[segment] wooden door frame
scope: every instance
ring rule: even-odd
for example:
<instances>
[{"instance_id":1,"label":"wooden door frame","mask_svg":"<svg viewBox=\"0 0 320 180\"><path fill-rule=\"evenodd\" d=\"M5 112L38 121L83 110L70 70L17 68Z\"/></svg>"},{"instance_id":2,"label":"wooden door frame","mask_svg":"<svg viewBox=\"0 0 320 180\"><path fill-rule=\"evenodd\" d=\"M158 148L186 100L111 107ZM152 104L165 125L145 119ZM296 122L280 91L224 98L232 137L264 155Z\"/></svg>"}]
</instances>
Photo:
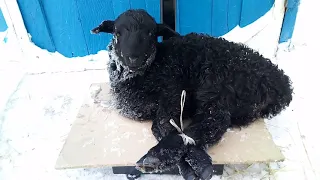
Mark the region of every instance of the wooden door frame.
<instances>
[{"instance_id":1,"label":"wooden door frame","mask_svg":"<svg viewBox=\"0 0 320 180\"><path fill-rule=\"evenodd\" d=\"M11 31L15 34L18 45L19 44L21 52L24 53L25 49L26 46L31 42L29 36L25 27L23 19L18 5L17 0L0 0L0 4L3 15L5 20L8 27L7 31Z\"/></svg>"}]
</instances>

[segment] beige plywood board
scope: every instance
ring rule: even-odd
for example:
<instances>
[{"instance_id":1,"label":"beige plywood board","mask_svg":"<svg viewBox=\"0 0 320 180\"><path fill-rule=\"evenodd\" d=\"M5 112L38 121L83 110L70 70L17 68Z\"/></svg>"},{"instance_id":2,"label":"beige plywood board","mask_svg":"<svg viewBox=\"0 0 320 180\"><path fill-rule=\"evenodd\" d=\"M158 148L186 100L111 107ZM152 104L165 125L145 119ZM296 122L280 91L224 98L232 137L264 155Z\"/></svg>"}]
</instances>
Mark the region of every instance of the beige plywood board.
<instances>
[{"instance_id":1,"label":"beige plywood board","mask_svg":"<svg viewBox=\"0 0 320 180\"><path fill-rule=\"evenodd\" d=\"M141 122L131 120L121 116L113 109L102 105L111 100L108 84L95 84L91 86L91 92L96 92L87 97L81 107L56 163L56 169L92 167L113 166L134 166L136 161L140 159L150 148L157 144L156 140L153 136L151 130L151 121ZM267 129L263 120L258 120L247 128L239 129L230 129L223 137L219 143L208 150L209 155L212 157L214 164L230 164L247 163L262 162L283 161L284 157L273 141L271 136Z\"/></svg>"}]
</instances>

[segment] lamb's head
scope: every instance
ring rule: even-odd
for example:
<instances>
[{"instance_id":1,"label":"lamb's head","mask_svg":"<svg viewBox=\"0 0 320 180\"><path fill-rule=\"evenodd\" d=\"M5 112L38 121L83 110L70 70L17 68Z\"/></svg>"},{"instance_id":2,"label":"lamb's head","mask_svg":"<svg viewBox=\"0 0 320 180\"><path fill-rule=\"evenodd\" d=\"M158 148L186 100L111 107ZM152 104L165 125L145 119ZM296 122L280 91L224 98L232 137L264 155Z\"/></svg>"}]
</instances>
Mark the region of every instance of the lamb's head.
<instances>
[{"instance_id":1,"label":"lamb's head","mask_svg":"<svg viewBox=\"0 0 320 180\"><path fill-rule=\"evenodd\" d=\"M122 71L121 68L129 74L130 73L130 77L143 73L148 66L154 61L156 53L157 37L165 35L174 36L180 35L174 31L167 26L161 24L157 24L153 17L144 10L140 9L132 10L132 9L124 12L117 17L115 21L111 20L106 20L102 22L99 26L90 31L95 34L102 32L113 34L113 38L109 49L113 55L112 59L116 64L114 70Z\"/></svg>"}]
</instances>

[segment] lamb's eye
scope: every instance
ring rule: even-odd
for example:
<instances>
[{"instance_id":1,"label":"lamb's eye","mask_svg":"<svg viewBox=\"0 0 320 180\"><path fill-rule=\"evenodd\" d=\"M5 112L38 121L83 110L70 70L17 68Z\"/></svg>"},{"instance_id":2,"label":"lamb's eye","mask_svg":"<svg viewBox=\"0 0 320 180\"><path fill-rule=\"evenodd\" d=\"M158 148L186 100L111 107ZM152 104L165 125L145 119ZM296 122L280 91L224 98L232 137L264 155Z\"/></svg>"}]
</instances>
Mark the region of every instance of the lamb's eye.
<instances>
[{"instance_id":1,"label":"lamb's eye","mask_svg":"<svg viewBox=\"0 0 320 180\"><path fill-rule=\"evenodd\" d=\"M118 32L115 34L118 38L120 35L120 33Z\"/></svg>"},{"instance_id":2,"label":"lamb's eye","mask_svg":"<svg viewBox=\"0 0 320 180\"><path fill-rule=\"evenodd\" d=\"M153 33L149 32L149 36L152 36L152 34Z\"/></svg>"}]
</instances>

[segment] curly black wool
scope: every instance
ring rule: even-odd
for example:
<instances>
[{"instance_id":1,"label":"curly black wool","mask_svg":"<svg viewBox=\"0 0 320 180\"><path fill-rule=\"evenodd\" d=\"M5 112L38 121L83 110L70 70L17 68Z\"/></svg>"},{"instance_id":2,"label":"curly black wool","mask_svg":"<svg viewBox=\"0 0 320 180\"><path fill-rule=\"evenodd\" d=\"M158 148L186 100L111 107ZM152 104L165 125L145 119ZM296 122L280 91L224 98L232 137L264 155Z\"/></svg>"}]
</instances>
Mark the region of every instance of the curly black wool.
<instances>
[{"instance_id":1,"label":"curly black wool","mask_svg":"<svg viewBox=\"0 0 320 180\"><path fill-rule=\"evenodd\" d=\"M112 89L123 115L133 119L140 120L152 119L153 123L152 130L159 143L137 162L137 168L142 171L151 172L163 171L178 165L182 176L186 179L210 179L213 175L211 160L204 150L217 143L230 126L246 126L259 118L270 118L278 114L289 105L292 99L293 90L290 79L285 73L269 60L245 45L230 42L222 38L215 38L205 34L192 33L181 36L163 24L157 24L151 16L143 10L129 10L121 14L115 21L107 20L91 31L95 33L103 32L115 34L109 47L110 53L109 72ZM183 131L196 141L196 146L185 145L175 129L169 122L172 117L178 125L180 113L180 96L182 90L186 90L187 94L184 110L183 117L191 119L191 124ZM168 40L158 43L156 38L165 34L172 37Z\"/></svg>"}]
</instances>

